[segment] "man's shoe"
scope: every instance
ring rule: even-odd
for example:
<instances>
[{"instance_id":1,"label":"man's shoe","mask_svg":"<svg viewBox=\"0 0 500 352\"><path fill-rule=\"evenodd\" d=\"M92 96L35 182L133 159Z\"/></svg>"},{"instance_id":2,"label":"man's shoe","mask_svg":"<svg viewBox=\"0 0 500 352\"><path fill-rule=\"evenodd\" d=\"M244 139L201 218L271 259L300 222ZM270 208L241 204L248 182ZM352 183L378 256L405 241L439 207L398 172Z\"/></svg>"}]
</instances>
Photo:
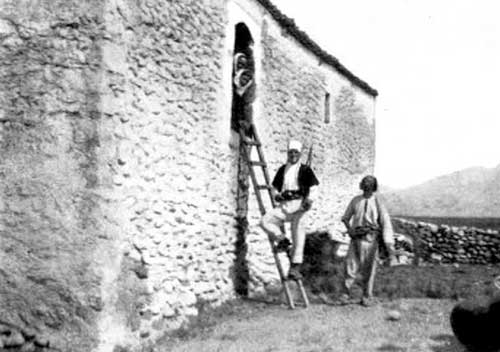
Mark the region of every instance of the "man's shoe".
<instances>
[{"instance_id":1,"label":"man's shoe","mask_svg":"<svg viewBox=\"0 0 500 352\"><path fill-rule=\"evenodd\" d=\"M361 301L361 305L365 307L371 307L376 305L377 303L374 297L365 297L367 296L363 297Z\"/></svg>"},{"instance_id":2,"label":"man's shoe","mask_svg":"<svg viewBox=\"0 0 500 352\"><path fill-rule=\"evenodd\" d=\"M344 293L345 294L341 294L337 301L339 305L348 305L353 303L353 301L348 294Z\"/></svg>"},{"instance_id":3,"label":"man's shoe","mask_svg":"<svg viewBox=\"0 0 500 352\"><path fill-rule=\"evenodd\" d=\"M301 280L303 277L301 273L300 272L300 264L292 264L288 274L288 279L291 280Z\"/></svg>"},{"instance_id":4,"label":"man's shoe","mask_svg":"<svg viewBox=\"0 0 500 352\"><path fill-rule=\"evenodd\" d=\"M287 252L290 248L292 244L290 240L286 237L283 236L283 238L277 240L277 243L275 247L278 252Z\"/></svg>"},{"instance_id":5,"label":"man's shoe","mask_svg":"<svg viewBox=\"0 0 500 352\"><path fill-rule=\"evenodd\" d=\"M321 303L329 305L333 305L336 303L333 300L324 293L322 293L324 292L320 293L317 297Z\"/></svg>"}]
</instances>

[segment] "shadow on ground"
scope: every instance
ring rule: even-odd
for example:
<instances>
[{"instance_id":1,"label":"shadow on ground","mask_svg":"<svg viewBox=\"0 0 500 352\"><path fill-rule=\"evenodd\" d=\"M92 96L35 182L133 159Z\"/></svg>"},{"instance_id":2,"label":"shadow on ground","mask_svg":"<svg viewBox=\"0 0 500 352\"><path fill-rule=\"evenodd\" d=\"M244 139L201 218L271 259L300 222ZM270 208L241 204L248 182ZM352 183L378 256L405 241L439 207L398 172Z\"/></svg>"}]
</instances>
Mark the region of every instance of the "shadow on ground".
<instances>
[{"instance_id":1,"label":"shadow on ground","mask_svg":"<svg viewBox=\"0 0 500 352\"><path fill-rule=\"evenodd\" d=\"M466 350L459 342L454 335L446 334L436 335L431 337L432 340L437 342L440 344L432 347L432 351L437 352L466 352Z\"/></svg>"},{"instance_id":2,"label":"shadow on ground","mask_svg":"<svg viewBox=\"0 0 500 352\"><path fill-rule=\"evenodd\" d=\"M246 297L242 299L242 300L246 302L258 304L262 307L269 306L283 306L286 302L280 298L282 297L278 296L274 295L274 296L271 295L267 297Z\"/></svg>"},{"instance_id":3,"label":"shadow on ground","mask_svg":"<svg viewBox=\"0 0 500 352\"><path fill-rule=\"evenodd\" d=\"M441 334L430 337L432 341L439 344L430 347L431 351L436 352L468 352L458 341L453 335ZM389 344L385 344L377 348L377 351L382 352L408 352L410 351L407 347L399 346L395 344Z\"/></svg>"},{"instance_id":4,"label":"shadow on ground","mask_svg":"<svg viewBox=\"0 0 500 352\"><path fill-rule=\"evenodd\" d=\"M385 352L406 352L407 350L407 348L399 346L392 344L385 344L376 349L378 350L376 351Z\"/></svg>"}]
</instances>

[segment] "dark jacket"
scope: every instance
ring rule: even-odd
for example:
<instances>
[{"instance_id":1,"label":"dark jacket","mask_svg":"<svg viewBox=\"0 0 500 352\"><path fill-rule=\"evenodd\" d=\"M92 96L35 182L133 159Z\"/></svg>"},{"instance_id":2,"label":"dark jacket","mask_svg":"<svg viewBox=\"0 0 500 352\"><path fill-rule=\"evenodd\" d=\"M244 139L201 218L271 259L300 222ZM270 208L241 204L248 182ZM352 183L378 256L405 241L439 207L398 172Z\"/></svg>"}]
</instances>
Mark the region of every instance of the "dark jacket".
<instances>
[{"instance_id":1,"label":"dark jacket","mask_svg":"<svg viewBox=\"0 0 500 352\"><path fill-rule=\"evenodd\" d=\"M299 191L303 197L307 197L309 195L309 191L311 187L319 184L319 182L311 168L305 164L301 164L299 170L298 175L298 179ZM284 176L286 164L280 167L277 172L273 180L272 185L280 192L284 191L282 189L284 181Z\"/></svg>"}]
</instances>

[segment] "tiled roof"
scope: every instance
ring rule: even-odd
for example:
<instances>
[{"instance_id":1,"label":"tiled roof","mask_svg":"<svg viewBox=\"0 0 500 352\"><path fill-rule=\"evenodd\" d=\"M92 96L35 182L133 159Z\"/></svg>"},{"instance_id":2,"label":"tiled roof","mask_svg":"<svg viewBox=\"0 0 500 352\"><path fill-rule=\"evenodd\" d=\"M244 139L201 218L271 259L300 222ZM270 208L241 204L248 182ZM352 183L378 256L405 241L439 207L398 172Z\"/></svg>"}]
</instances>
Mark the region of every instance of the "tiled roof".
<instances>
[{"instance_id":1,"label":"tiled roof","mask_svg":"<svg viewBox=\"0 0 500 352\"><path fill-rule=\"evenodd\" d=\"M298 28L293 19L290 18L285 15L273 4L268 0L257 0L272 16L279 24L283 28L300 43L324 62L332 66L352 83L360 88L367 93L375 97L378 95L378 92L367 83L355 75L339 62L337 58L328 53L324 50L316 43L304 32Z\"/></svg>"}]
</instances>

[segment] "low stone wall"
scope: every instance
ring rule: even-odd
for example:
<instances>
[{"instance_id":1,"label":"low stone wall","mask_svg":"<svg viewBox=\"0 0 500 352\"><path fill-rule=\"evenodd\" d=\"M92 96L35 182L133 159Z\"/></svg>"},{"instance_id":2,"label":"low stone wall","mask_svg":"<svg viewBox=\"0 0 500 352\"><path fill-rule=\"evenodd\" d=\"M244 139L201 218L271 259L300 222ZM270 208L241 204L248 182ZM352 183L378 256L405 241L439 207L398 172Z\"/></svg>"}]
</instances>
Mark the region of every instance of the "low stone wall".
<instances>
[{"instance_id":1,"label":"low stone wall","mask_svg":"<svg viewBox=\"0 0 500 352\"><path fill-rule=\"evenodd\" d=\"M447 263L487 264L500 262L500 235L498 231L481 229L470 227L459 227L444 225L438 225L427 223L410 221L396 217L393 221L395 231L410 237L413 241L416 254L420 260Z\"/></svg>"}]
</instances>

